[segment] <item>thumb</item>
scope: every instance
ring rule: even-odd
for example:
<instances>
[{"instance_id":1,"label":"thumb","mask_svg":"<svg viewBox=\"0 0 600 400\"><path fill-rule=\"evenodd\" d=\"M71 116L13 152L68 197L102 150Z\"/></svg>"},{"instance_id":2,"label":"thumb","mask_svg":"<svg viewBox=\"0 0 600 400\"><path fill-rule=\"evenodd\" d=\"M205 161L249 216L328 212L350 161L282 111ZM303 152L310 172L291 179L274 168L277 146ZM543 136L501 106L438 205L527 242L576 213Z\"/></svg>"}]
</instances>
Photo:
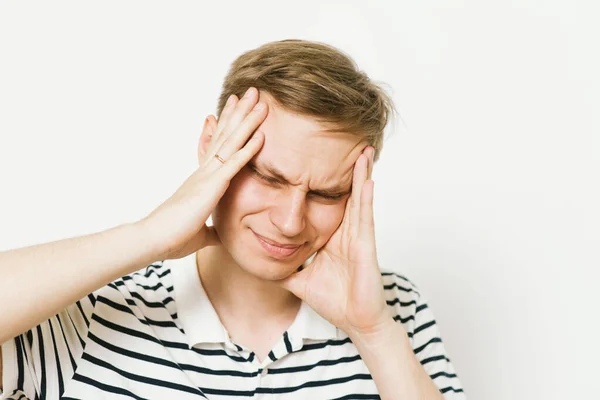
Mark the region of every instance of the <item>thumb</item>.
<instances>
[{"instance_id":1,"label":"thumb","mask_svg":"<svg viewBox=\"0 0 600 400\"><path fill-rule=\"evenodd\" d=\"M186 243L180 248L163 257L165 259L177 259L185 257L205 247L219 244L220 240L216 231L213 226L208 226L205 224L203 228Z\"/></svg>"},{"instance_id":2,"label":"thumb","mask_svg":"<svg viewBox=\"0 0 600 400\"><path fill-rule=\"evenodd\" d=\"M206 226L207 230L206 231L206 235L203 247L219 245L221 243L218 235L214 226Z\"/></svg>"},{"instance_id":3,"label":"thumb","mask_svg":"<svg viewBox=\"0 0 600 400\"><path fill-rule=\"evenodd\" d=\"M280 286L294 294L297 297L304 301L306 300L307 289L308 285L308 278L311 272L311 267L304 267L304 269L294 273L288 277L279 281L278 282Z\"/></svg>"}]
</instances>

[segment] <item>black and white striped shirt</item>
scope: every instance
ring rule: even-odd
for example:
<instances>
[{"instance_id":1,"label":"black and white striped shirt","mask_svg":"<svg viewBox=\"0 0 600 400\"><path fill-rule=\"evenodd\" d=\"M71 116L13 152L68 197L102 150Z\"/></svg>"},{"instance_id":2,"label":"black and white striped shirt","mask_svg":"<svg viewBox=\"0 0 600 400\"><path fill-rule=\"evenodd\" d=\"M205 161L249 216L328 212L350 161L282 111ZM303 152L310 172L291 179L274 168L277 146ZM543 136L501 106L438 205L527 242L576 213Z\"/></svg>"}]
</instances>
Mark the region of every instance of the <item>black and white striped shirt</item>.
<instances>
[{"instance_id":1,"label":"black and white striped shirt","mask_svg":"<svg viewBox=\"0 0 600 400\"><path fill-rule=\"evenodd\" d=\"M251 350L232 342L202 287L196 268L195 253L182 259L162 261L119 279L94 292L43 323L2 345L3 363L3 393L0 399L155 399L240 399L246 397L261 399L378 399L377 389L356 348L345 333L321 317L304 303L292 324L274 347L266 359L260 362ZM403 324L416 355L446 399L465 399L461 384L448 357L432 313L419 291L409 280L395 273L382 272L387 302L393 309L396 321Z\"/></svg>"}]
</instances>

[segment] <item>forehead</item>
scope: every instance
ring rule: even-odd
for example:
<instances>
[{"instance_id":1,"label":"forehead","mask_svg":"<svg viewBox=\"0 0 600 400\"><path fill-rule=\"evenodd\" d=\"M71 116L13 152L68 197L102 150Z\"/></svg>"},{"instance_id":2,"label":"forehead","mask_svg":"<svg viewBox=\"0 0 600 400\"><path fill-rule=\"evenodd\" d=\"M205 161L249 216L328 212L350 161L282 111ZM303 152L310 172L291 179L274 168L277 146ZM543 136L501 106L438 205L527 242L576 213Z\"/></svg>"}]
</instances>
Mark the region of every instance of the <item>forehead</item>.
<instances>
[{"instance_id":1,"label":"forehead","mask_svg":"<svg viewBox=\"0 0 600 400\"><path fill-rule=\"evenodd\" d=\"M329 183L333 180L340 180L349 173L351 174L354 163L366 145L361 139L355 135L339 132L328 133L324 131L326 127L310 117L304 116L287 111L276 105L272 98L266 93L261 92L260 99L268 103L269 107L268 115L258 129L264 133L265 140L263 147L255 158L259 162L267 162L283 172L291 178L301 179L305 178L315 180L319 183Z\"/></svg>"}]
</instances>

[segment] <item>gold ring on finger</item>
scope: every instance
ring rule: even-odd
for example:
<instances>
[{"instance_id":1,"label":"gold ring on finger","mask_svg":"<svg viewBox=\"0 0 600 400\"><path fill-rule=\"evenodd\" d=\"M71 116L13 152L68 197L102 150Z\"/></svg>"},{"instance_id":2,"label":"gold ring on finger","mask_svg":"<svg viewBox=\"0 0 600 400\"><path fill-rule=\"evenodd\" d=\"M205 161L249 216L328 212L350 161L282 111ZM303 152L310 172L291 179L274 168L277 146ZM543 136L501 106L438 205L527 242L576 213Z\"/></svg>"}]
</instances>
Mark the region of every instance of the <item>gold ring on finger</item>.
<instances>
[{"instance_id":1,"label":"gold ring on finger","mask_svg":"<svg viewBox=\"0 0 600 400\"><path fill-rule=\"evenodd\" d=\"M217 154L215 154L214 157L223 164L225 163L225 160Z\"/></svg>"}]
</instances>

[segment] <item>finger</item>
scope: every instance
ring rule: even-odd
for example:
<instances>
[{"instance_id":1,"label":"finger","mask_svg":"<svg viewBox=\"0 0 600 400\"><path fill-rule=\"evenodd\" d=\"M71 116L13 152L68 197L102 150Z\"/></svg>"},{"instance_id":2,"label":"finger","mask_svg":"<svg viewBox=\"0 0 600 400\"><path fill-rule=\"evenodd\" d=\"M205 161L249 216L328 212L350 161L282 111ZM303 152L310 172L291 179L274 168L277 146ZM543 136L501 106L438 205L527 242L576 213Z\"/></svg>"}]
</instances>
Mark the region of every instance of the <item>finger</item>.
<instances>
[{"instance_id":1,"label":"finger","mask_svg":"<svg viewBox=\"0 0 600 400\"><path fill-rule=\"evenodd\" d=\"M206 238L205 236L204 246L215 246L221 243L218 235L214 226L206 226L205 224L206 228Z\"/></svg>"},{"instance_id":2,"label":"finger","mask_svg":"<svg viewBox=\"0 0 600 400\"><path fill-rule=\"evenodd\" d=\"M220 244L220 240L214 228L205 224L183 247L174 252L167 255L165 259L179 259L196 252L201 249L208 246L214 246Z\"/></svg>"},{"instance_id":3,"label":"finger","mask_svg":"<svg viewBox=\"0 0 600 400\"><path fill-rule=\"evenodd\" d=\"M359 241L373 252L375 249L375 240L374 217L373 209L374 187L374 181L370 179L365 182L362 188L360 214Z\"/></svg>"},{"instance_id":4,"label":"finger","mask_svg":"<svg viewBox=\"0 0 600 400\"><path fill-rule=\"evenodd\" d=\"M356 200L356 193L358 190L358 184L356 183L358 176L358 164L361 154L355 163L353 170L353 174L351 190L351 194L346 203L344 214L341 224L342 228L345 233L351 233L349 227L351 226L352 212L355 206Z\"/></svg>"},{"instance_id":5,"label":"finger","mask_svg":"<svg viewBox=\"0 0 600 400\"><path fill-rule=\"evenodd\" d=\"M253 158L260 149L264 142L264 135L261 131L256 131L250 140L246 143L244 147L231 156L222 166L219 170L219 173L223 179L230 180Z\"/></svg>"},{"instance_id":6,"label":"finger","mask_svg":"<svg viewBox=\"0 0 600 400\"><path fill-rule=\"evenodd\" d=\"M265 118L267 114L267 105L263 102L259 102L254 108L239 125L234 132L233 131L216 152L224 159L227 160L243 147L248 140Z\"/></svg>"},{"instance_id":7,"label":"finger","mask_svg":"<svg viewBox=\"0 0 600 400\"><path fill-rule=\"evenodd\" d=\"M367 178L367 157L363 154L361 154L356 162L353 177L351 201L350 218L349 222L352 230L352 234L355 235L358 233L359 226L361 199L362 188Z\"/></svg>"},{"instance_id":8,"label":"finger","mask_svg":"<svg viewBox=\"0 0 600 400\"><path fill-rule=\"evenodd\" d=\"M229 97L224 108L219 116L218 121L217 127L215 135L217 138L223 130L232 114L239 100L235 94L229 95Z\"/></svg>"},{"instance_id":9,"label":"finger","mask_svg":"<svg viewBox=\"0 0 600 400\"><path fill-rule=\"evenodd\" d=\"M255 87L250 87L238 102L225 123L223 127L222 132L219 136L217 149L236 129L238 125L244 120L246 116L253 108L257 102L258 98L258 91Z\"/></svg>"},{"instance_id":10,"label":"finger","mask_svg":"<svg viewBox=\"0 0 600 400\"><path fill-rule=\"evenodd\" d=\"M298 272L294 273L288 277L282 280L276 281L280 286L294 294L297 297L304 301L306 300L306 296L308 283L308 278L311 274L311 266L308 266Z\"/></svg>"},{"instance_id":11,"label":"finger","mask_svg":"<svg viewBox=\"0 0 600 400\"><path fill-rule=\"evenodd\" d=\"M368 147L369 151L367 155L368 161L368 170L367 179L371 179L372 175L373 168L374 162L374 157L375 151L373 147L371 146Z\"/></svg>"}]
</instances>

